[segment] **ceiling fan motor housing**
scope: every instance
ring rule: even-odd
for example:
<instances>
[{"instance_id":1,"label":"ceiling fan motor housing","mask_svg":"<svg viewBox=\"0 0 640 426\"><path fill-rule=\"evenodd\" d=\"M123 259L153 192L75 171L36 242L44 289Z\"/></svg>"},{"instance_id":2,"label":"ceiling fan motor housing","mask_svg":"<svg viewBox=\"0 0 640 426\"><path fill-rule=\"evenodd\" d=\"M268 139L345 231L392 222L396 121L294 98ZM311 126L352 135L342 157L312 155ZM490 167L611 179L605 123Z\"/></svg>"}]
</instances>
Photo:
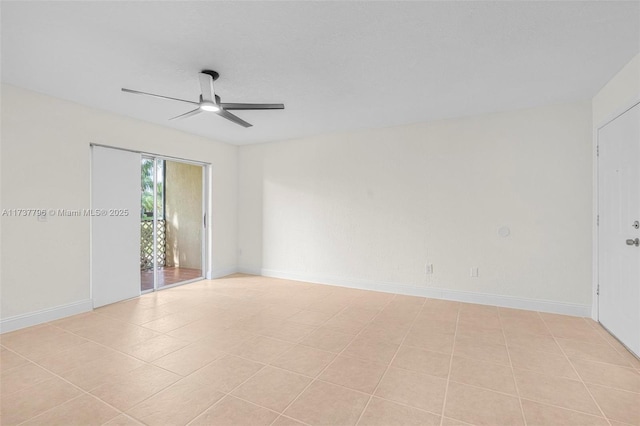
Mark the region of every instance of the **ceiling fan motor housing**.
<instances>
[{"instance_id":1,"label":"ceiling fan motor housing","mask_svg":"<svg viewBox=\"0 0 640 426\"><path fill-rule=\"evenodd\" d=\"M214 81L218 79L219 75L216 71L208 70L202 70L201 73L206 74L211 76Z\"/></svg>"}]
</instances>

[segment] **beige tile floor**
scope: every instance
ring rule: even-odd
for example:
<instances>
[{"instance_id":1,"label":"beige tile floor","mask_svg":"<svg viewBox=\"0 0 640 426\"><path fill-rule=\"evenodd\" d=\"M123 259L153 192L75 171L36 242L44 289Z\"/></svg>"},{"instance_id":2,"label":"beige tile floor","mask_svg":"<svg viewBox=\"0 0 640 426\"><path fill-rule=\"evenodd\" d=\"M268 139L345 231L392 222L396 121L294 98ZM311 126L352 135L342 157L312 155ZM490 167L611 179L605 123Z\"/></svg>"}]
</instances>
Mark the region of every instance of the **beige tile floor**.
<instances>
[{"instance_id":1,"label":"beige tile floor","mask_svg":"<svg viewBox=\"0 0 640 426\"><path fill-rule=\"evenodd\" d=\"M1 335L1 424L52 425L356 425L640 425L640 363L596 323L588 319L382 293L251 276L234 276L212 281L204 281L146 295L84 314Z\"/></svg>"}]
</instances>

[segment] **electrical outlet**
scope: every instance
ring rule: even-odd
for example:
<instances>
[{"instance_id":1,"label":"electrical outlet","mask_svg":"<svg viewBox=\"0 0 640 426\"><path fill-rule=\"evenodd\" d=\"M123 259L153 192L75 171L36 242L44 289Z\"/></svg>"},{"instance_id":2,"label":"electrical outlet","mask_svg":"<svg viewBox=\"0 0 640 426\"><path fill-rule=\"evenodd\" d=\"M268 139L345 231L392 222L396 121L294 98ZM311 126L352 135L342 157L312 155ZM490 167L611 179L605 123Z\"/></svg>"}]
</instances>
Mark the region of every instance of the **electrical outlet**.
<instances>
[{"instance_id":1,"label":"electrical outlet","mask_svg":"<svg viewBox=\"0 0 640 426\"><path fill-rule=\"evenodd\" d=\"M477 267L472 267L470 271L470 276L473 277L479 277L479 268Z\"/></svg>"},{"instance_id":2,"label":"electrical outlet","mask_svg":"<svg viewBox=\"0 0 640 426\"><path fill-rule=\"evenodd\" d=\"M433 264L428 263L426 266L425 271L427 275L429 275L433 274Z\"/></svg>"}]
</instances>

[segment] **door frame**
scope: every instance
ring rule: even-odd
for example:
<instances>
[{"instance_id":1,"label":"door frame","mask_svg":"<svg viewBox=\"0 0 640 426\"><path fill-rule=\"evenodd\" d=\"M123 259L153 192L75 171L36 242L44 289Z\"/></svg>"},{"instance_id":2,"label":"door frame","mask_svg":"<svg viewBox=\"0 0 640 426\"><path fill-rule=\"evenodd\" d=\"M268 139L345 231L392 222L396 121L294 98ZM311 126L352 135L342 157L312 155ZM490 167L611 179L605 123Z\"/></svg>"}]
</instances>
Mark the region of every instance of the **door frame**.
<instances>
[{"instance_id":1,"label":"door frame","mask_svg":"<svg viewBox=\"0 0 640 426\"><path fill-rule=\"evenodd\" d=\"M624 106L617 109L606 118L596 125L594 125L593 132L592 162L593 166L592 180L593 194L593 205L592 210L593 214L592 221L592 240L593 242L592 251L592 319L599 323L599 297L598 293L599 281L599 234L598 229L599 207L599 160L598 156L599 138L599 130L633 108L640 103L640 92L629 103L625 103Z\"/></svg>"},{"instance_id":2,"label":"door frame","mask_svg":"<svg viewBox=\"0 0 640 426\"><path fill-rule=\"evenodd\" d=\"M212 186L211 179L212 178L211 163L201 161L144 151L96 143L90 143L90 147L100 147L120 150L140 154L141 158L145 156L152 157L164 160L173 161L202 166L203 174L203 195L202 199L203 207L203 212L206 217L206 225L203 229L203 233L201 253L201 266L203 279L211 279L212 259L210 255L212 252L212 228L210 225L211 212L212 208L211 201L212 197L211 190ZM157 290L161 290L193 282L200 279L194 279L163 287ZM154 282L156 273L154 270ZM137 287L140 288L140 282Z\"/></svg>"}]
</instances>

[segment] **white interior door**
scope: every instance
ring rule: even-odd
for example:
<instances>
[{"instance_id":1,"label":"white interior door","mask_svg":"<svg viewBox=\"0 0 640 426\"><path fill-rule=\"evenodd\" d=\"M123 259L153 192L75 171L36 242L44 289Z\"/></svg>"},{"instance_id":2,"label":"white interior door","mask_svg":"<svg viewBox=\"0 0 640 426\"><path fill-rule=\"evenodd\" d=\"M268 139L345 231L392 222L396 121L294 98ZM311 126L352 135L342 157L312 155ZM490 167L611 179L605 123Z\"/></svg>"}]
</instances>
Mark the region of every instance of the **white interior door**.
<instances>
[{"instance_id":1,"label":"white interior door","mask_svg":"<svg viewBox=\"0 0 640 426\"><path fill-rule=\"evenodd\" d=\"M599 289L599 322L637 355L640 355L640 249L639 245L640 231L639 227L640 215L640 104L638 104L598 130L599 155L598 160L598 197L599 219L598 237Z\"/></svg>"},{"instance_id":2,"label":"white interior door","mask_svg":"<svg viewBox=\"0 0 640 426\"><path fill-rule=\"evenodd\" d=\"M98 307L140 295L140 201L141 197L140 186L141 174L140 170L141 154L121 150L92 146L91 178L91 207L93 215L91 219L91 282L93 305Z\"/></svg>"}]
</instances>

